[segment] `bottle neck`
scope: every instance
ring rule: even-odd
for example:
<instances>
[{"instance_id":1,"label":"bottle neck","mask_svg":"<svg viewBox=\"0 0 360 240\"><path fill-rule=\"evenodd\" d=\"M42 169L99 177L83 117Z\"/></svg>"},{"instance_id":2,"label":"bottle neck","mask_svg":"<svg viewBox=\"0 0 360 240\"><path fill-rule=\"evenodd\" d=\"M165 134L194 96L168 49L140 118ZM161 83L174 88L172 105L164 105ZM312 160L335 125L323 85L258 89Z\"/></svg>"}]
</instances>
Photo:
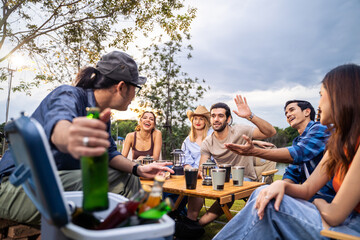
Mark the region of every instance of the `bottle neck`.
<instances>
[{"instance_id":1,"label":"bottle neck","mask_svg":"<svg viewBox=\"0 0 360 240\"><path fill-rule=\"evenodd\" d=\"M142 189L141 188L138 192L129 199L129 202L135 202L140 203L144 201L147 197L149 193L145 191Z\"/></svg>"},{"instance_id":2,"label":"bottle neck","mask_svg":"<svg viewBox=\"0 0 360 240\"><path fill-rule=\"evenodd\" d=\"M150 194L150 196L156 197L160 196L161 198L162 194L162 186L156 185L156 186L154 185Z\"/></svg>"}]
</instances>

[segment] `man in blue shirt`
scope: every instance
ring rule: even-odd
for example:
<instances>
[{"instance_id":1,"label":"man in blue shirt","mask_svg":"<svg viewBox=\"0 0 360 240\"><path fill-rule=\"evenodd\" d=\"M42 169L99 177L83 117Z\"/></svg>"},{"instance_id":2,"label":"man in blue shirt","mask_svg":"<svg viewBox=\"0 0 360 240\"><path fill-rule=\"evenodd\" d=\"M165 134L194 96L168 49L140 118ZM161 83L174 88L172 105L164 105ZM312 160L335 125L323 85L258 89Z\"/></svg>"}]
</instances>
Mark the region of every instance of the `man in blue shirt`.
<instances>
[{"instance_id":1,"label":"man in blue shirt","mask_svg":"<svg viewBox=\"0 0 360 240\"><path fill-rule=\"evenodd\" d=\"M138 191L140 187L140 182L138 176L152 177L161 171L172 171L163 164L155 164L140 166L123 156L118 152L114 141L111 137L110 126L110 109L125 111L135 95L135 89L146 82L146 78L139 77L136 63L130 56L122 52L114 51L103 56L97 64L96 68L90 67L81 70L75 80L76 87L63 85L52 91L40 104L32 115L42 126L49 141L61 181L65 191L77 191L82 190L79 156L98 156L108 150L109 156L109 191L129 197ZM14 163L11 152L7 151L0 162L0 218L35 224L40 224L40 215L25 193L21 186L16 188L7 180L14 169ZM98 107L101 113L100 120L86 118L86 107Z\"/></svg>"},{"instance_id":2,"label":"man in blue shirt","mask_svg":"<svg viewBox=\"0 0 360 240\"><path fill-rule=\"evenodd\" d=\"M290 164L286 169L282 179L294 183L303 183L310 175L319 163L323 156L327 140L330 134L326 126L320 124L320 122L314 122L315 116L315 111L313 107L309 102L301 100L291 100L286 103L284 108L286 117L289 124L298 131L299 136L294 139L292 146L283 148L273 149L254 148L254 146L249 137L244 136L245 140L247 140L247 144L243 145L233 144L224 144L227 148L239 154L244 155L256 156L273 161ZM322 197L329 202L331 201L335 194L330 180L314 197Z\"/></svg>"}]
</instances>

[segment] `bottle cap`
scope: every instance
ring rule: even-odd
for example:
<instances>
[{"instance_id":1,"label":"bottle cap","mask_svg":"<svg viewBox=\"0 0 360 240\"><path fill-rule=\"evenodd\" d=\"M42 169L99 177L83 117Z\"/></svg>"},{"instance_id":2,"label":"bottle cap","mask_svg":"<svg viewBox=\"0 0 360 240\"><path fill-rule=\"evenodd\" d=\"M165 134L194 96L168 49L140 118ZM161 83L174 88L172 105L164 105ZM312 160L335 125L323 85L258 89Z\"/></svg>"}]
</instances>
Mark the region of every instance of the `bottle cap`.
<instances>
[{"instance_id":1,"label":"bottle cap","mask_svg":"<svg viewBox=\"0 0 360 240\"><path fill-rule=\"evenodd\" d=\"M155 176L154 179L156 181L160 182L164 182L165 180L165 174L159 174Z\"/></svg>"}]
</instances>

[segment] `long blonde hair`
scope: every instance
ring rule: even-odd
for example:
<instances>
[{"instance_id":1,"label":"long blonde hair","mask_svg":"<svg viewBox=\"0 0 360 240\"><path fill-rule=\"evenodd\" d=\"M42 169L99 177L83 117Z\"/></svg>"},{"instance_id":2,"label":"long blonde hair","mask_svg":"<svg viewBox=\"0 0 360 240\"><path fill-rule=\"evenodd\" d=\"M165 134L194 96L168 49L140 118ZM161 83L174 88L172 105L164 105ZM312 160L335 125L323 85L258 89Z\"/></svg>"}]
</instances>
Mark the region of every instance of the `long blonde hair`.
<instances>
[{"instance_id":1,"label":"long blonde hair","mask_svg":"<svg viewBox=\"0 0 360 240\"><path fill-rule=\"evenodd\" d=\"M201 115L195 115L191 117L191 129L189 135L189 136L191 142L195 142L196 140L196 129L194 128L193 121L195 116L199 116L204 118L205 122L204 130L202 136L202 140L203 140L207 137L207 133L210 127L210 123L207 118Z\"/></svg>"}]
</instances>

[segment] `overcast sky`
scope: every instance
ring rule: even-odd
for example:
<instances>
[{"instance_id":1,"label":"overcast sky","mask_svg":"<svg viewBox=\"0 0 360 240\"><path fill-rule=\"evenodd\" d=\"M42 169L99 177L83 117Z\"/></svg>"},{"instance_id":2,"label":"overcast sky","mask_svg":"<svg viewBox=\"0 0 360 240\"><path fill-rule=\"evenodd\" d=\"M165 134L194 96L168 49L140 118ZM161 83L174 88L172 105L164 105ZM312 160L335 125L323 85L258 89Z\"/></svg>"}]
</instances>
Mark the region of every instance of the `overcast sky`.
<instances>
[{"instance_id":1,"label":"overcast sky","mask_svg":"<svg viewBox=\"0 0 360 240\"><path fill-rule=\"evenodd\" d=\"M283 107L286 101L292 99L302 99L310 101L316 110L319 98L320 83L325 74L334 67L346 63L353 63L360 64L360 1L356 0L231 0L224 1L212 0L201 1L191 0L190 4L198 7L197 17L193 22L191 32L192 36L191 43L194 48L192 52L193 58L182 63L183 71L188 73L192 77L204 78L211 89L199 103L204 105L209 109L212 103L222 101L227 103L234 109L233 97L237 94L241 94L247 97L249 106L254 113L276 126L283 128L288 126L284 116ZM47 92L41 89L36 89L30 98L23 93L12 94L9 117L17 117L20 110L32 113ZM0 89L0 122L5 122L5 108L7 91ZM15 73L17 77L26 80L26 73ZM234 116L235 122L248 123ZM6 84L2 82L1 86L7 88Z\"/></svg>"}]
</instances>

